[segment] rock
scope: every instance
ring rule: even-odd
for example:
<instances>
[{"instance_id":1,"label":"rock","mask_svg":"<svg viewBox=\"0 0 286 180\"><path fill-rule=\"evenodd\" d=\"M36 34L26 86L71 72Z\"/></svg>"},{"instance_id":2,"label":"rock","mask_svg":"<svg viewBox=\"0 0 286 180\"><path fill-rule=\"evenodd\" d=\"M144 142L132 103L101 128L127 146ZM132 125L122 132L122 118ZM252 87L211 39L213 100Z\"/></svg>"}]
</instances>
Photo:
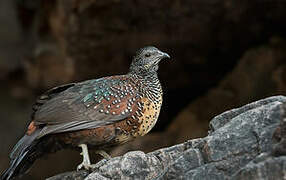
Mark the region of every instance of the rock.
<instances>
[{"instance_id":1,"label":"rock","mask_svg":"<svg viewBox=\"0 0 286 180\"><path fill-rule=\"evenodd\" d=\"M276 156L286 155L286 105L284 105L284 116L280 123L280 124L277 129L276 129L274 133L273 138L274 145L273 146L272 153L275 157Z\"/></svg>"},{"instance_id":2,"label":"rock","mask_svg":"<svg viewBox=\"0 0 286 180\"><path fill-rule=\"evenodd\" d=\"M135 151L129 152L121 156L115 157L108 161L102 160L95 165L93 171L86 177L80 177L85 180L98 179L213 179L259 179L263 178L276 179L281 179L285 178L286 157L284 153L273 156L273 142L273 133L280 129L284 134L285 123L286 97L282 96L274 96L226 112L213 118L210 124L211 129L207 137L190 140L184 143L169 147L160 149L146 154L140 151ZM68 174L65 173L49 178L49 180L59 179ZM78 172L72 172L68 175L71 175ZM281 140L285 138L283 133ZM279 133L275 136L279 137Z\"/></svg>"},{"instance_id":3,"label":"rock","mask_svg":"<svg viewBox=\"0 0 286 180\"><path fill-rule=\"evenodd\" d=\"M112 156L116 156L121 155L127 152L128 151L137 150L139 149L145 152L150 152L158 149L163 147L167 147L170 146L170 143L173 142L172 144L176 144L176 137L171 135L172 134L164 133L159 133L153 132L142 137L138 137L135 141L132 141L112 149L111 154Z\"/></svg>"},{"instance_id":4,"label":"rock","mask_svg":"<svg viewBox=\"0 0 286 180\"><path fill-rule=\"evenodd\" d=\"M286 165L286 156L277 157L265 156L265 158L262 154L263 158L259 157L255 159L249 163L244 167L236 174L230 179L238 180L253 179L251 180L271 179L285 179Z\"/></svg>"},{"instance_id":5,"label":"rock","mask_svg":"<svg viewBox=\"0 0 286 180\"><path fill-rule=\"evenodd\" d=\"M53 177L45 179L47 180L71 180L71 179L75 180L79 180L84 179L87 175L88 177L88 172L83 170L82 171L78 171L70 172L63 173L59 176L55 176Z\"/></svg>"}]
</instances>

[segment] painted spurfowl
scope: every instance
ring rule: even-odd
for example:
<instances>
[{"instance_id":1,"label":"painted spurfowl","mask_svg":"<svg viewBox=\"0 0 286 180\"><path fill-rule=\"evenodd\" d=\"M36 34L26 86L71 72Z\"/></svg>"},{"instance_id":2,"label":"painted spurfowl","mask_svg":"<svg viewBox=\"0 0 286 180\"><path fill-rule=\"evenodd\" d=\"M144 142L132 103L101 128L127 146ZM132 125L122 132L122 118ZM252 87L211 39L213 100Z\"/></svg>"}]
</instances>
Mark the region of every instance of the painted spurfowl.
<instances>
[{"instance_id":1,"label":"painted spurfowl","mask_svg":"<svg viewBox=\"0 0 286 180\"><path fill-rule=\"evenodd\" d=\"M27 129L26 133L15 146L10 155L10 166L1 176L0 180L7 180L25 173L36 159L47 153L51 153L64 148L82 148L83 162L77 167L87 169L91 167L88 152L88 147L97 149L99 154L106 158L110 157L104 150L112 146L120 144L130 140L138 136L142 136L149 132L155 124L159 115L162 102L162 89L157 74L160 60L171 57L167 54L154 47L150 46L138 50L132 61L128 74L100 78L81 82L68 84L53 88L39 97L33 107L32 120Z\"/></svg>"}]
</instances>

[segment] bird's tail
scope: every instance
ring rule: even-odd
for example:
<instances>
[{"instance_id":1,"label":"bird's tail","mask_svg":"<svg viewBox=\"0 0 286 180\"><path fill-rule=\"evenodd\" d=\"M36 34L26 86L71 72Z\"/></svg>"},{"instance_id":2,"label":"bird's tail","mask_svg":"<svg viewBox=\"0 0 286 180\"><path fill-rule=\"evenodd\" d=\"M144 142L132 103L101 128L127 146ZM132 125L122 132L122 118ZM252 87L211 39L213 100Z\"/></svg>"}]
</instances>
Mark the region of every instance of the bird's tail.
<instances>
[{"instance_id":1,"label":"bird's tail","mask_svg":"<svg viewBox=\"0 0 286 180\"><path fill-rule=\"evenodd\" d=\"M25 173L30 167L36 159L38 155L36 150L36 146L37 146L39 139L38 141L37 137L40 131L38 130L37 130L30 135L24 135L18 142L14 147L10 155L10 164L9 168L4 171L0 176L0 180L7 180Z\"/></svg>"}]
</instances>

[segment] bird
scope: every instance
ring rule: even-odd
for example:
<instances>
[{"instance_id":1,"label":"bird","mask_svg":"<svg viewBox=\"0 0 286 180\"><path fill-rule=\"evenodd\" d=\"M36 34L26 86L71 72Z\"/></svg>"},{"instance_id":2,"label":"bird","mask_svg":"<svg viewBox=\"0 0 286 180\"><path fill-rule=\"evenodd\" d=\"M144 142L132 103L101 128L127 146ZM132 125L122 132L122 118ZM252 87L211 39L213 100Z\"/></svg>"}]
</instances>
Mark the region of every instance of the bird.
<instances>
[{"instance_id":1,"label":"bird","mask_svg":"<svg viewBox=\"0 0 286 180\"><path fill-rule=\"evenodd\" d=\"M154 126L159 116L160 111L163 99L163 94L162 87L158 78L158 74L159 62L163 59L171 58L168 54L153 46L149 46L138 49L132 59L129 70L126 74L104 77L97 79L86 80L81 82L62 85L51 89L39 96L32 108L31 120L23 137L15 145L10 154L10 165L1 175L0 180L8 180L16 177L20 177L28 171L33 163L39 158L46 154L52 153L62 149L75 149L80 150L83 157L82 163L77 166L77 170L84 169L90 169L92 165L89 158L88 149L93 149L107 160L111 158L106 149L116 146L148 133Z\"/></svg>"}]
</instances>

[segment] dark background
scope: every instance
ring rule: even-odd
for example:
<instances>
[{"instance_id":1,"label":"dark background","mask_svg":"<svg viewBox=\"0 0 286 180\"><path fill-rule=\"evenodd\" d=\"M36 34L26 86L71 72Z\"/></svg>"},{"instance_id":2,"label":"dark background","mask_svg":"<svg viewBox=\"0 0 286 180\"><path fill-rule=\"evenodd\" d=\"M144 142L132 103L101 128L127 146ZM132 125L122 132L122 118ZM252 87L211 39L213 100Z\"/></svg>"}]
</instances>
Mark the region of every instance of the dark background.
<instances>
[{"instance_id":1,"label":"dark background","mask_svg":"<svg viewBox=\"0 0 286 180\"><path fill-rule=\"evenodd\" d=\"M0 172L8 167L8 153L16 142L23 134L30 120L31 107L36 97L48 89L61 84L117 74L127 73L132 56L137 49L147 45L153 45L168 53L172 58L161 63L159 75L164 91L164 102L158 122L149 135L112 150L113 156L122 154L131 150L141 150L147 152L163 147L176 144L191 138L202 137L206 135L208 130L208 122L216 115L230 109L271 95L286 94L286 10L286 1L276 0L158 0L151 1L138 0L50 0L1 0L0 5L0 156ZM43 179L61 172L74 170L81 160L81 156L77 152L69 151L62 151L37 161L29 174L24 177L28 179Z\"/></svg>"}]
</instances>

